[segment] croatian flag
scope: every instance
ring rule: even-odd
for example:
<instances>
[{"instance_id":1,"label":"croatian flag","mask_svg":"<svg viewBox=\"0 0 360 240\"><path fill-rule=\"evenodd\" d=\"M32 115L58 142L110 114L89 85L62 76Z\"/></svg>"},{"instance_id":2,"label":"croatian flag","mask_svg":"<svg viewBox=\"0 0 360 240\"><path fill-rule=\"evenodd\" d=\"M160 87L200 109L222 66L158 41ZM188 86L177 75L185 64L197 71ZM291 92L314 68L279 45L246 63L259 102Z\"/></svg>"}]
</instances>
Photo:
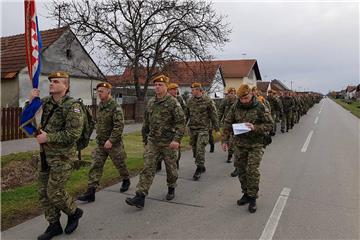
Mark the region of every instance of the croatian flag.
<instances>
[{"instance_id":1,"label":"croatian flag","mask_svg":"<svg viewBox=\"0 0 360 240\"><path fill-rule=\"evenodd\" d=\"M35 5L35 0L24 0L25 14L25 38L26 56L26 60L28 68L29 76L33 88L38 88L39 84L40 69L41 63L41 51L42 45L36 12ZM20 121L20 127L28 136L32 136L36 133L37 129L34 124L34 118L36 114L41 107L41 101L39 97L33 99L31 103L24 108Z\"/></svg>"}]
</instances>

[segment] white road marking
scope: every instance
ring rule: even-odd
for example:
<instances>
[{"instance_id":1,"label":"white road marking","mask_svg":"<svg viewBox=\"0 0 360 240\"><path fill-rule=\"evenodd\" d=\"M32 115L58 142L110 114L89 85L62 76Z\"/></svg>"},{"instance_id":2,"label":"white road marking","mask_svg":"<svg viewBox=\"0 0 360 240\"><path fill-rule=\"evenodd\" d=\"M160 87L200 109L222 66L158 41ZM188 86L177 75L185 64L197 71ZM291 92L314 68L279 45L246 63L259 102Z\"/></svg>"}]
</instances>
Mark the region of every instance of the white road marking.
<instances>
[{"instance_id":1,"label":"white road marking","mask_svg":"<svg viewBox=\"0 0 360 240\"><path fill-rule=\"evenodd\" d=\"M272 239L277 227L279 221L288 198L290 194L291 190L290 188L283 188L283 189L274 207L265 227L259 239L262 240L270 240Z\"/></svg>"},{"instance_id":2,"label":"white road marking","mask_svg":"<svg viewBox=\"0 0 360 240\"><path fill-rule=\"evenodd\" d=\"M301 152L306 152L312 136L313 134L313 130L311 131L310 132L301 150Z\"/></svg>"},{"instance_id":3,"label":"white road marking","mask_svg":"<svg viewBox=\"0 0 360 240\"><path fill-rule=\"evenodd\" d=\"M314 120L314 124L317 124L319 119L319 117L316 117L315 122Z\"/></svg>"}]
</instances>

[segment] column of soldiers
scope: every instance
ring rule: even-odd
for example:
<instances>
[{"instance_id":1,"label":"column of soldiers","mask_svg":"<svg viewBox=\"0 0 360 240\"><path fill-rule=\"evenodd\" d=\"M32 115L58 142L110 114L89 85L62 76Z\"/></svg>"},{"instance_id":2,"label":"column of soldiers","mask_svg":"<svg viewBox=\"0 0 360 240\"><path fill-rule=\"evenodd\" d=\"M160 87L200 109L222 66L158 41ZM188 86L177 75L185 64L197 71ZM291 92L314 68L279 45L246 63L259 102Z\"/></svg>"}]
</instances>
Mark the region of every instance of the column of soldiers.
<instances>
[{"instance_id":1,"label":"column of soldiers","mask_svg":"<svg viewBox=\"0 0 360 240\"><path fill-rule=\"evenodd\" d=\"M166 75L159 75L152 80L155 88L155 96L149 100L145 111L142 132L144 148L144 166L141 172L135 197L125 199L127 204L140 208L145 207L145 201L160 163L164 161L166 169L166 179L168 188L166 199L170 201L175 198L175 189L177 185L181 141L187 125L190 132L190 142L196 167L193 178L197 182L205 171L205 148L208 143L213 130L220 135L220 124L223 128L222 141L222 149L228 152L226 163L230 163L233 157L235 170L230 175L238 177L243 195L237 202L238 206L248 204L248 211L253 213L257 210L256 201L258 196L260 177L259 167L266 146L265 135L275 136L277 122L281 122L281 132L289 131L313 105L321 100L321 95L289 92L281 93L270 90L265 98L255 88L251 89L249 85L243 84L237 89L229 87L226 97L220 105L218 112L214 102L204 91L201 84L196 82L191 85L192 96L186 103L179 94L178 85L171 83ZM62 234L63 230L59 220L61 211L68 215L68 221L65 230L66 235L72 233L78 226L79 221L84 211L77 207L73 199L64 189L72 169L72 164L75 153L75 143L82 131L82 109L73 98L68 96L70 85L69 75L63 71L49 74L50 85L49 90L50 96L42 99L44 112L41 121L41 129L36 138L41 147L42 158L39 164L39 188L40 202L45 212L45 216L50 226L37 238L43 240ZM127 157L124 148L122 137L124 126L124 116L121 108L111 95L112 86L108 83L99 83L96 88L100 102L98 108L98 117L96 125L96 138L97 146L92 154L93 161L88 176L88 190L78 197L80 201L95 202L95 193L99 185L106 159L109 155L122 180L120 192L128 191L130 184L129 174L125 162ZM233 123L244 123L250 131L239 135L234 135L232 127ZM39 91L33 88L30 100L39 96ZM211 153L215 148L211 147Z\"/></svg>"}]
</instances>

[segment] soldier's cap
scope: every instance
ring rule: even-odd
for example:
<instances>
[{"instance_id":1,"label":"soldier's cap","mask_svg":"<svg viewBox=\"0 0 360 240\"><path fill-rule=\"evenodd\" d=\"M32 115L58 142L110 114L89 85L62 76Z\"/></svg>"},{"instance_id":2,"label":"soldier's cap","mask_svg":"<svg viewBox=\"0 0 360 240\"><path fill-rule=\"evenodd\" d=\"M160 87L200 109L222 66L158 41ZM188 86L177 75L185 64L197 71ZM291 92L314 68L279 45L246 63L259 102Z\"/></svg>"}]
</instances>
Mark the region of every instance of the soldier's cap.
<instances>
[{"instance_id":1,"label":"soldier's cap","mask_svg":"<svg viewBox=\"0 0 360 240\"><path fill-rule=\"evenodd\" d=\"M200 88L201 90L202 86L201 83L195 82L193 84L192 82L191 88Z\"/></svg>"},{"instance_id":2,"label":"soldier's cap","mask_svg":"<svg viewBox=\"0 0 360 240\"><path fill-rule=\"evenodd\" d=\"M96 89L98 89L100 87L104 87L110 89L112 89L112 85L110 83L106 82L102 82L98 84L97 83Z\"/></svg>"},{"instance_id":3,"label":"soldier's cap","mask_svg":"<svg viewBox=\"0 0 360 240\"><path fill-rule=\"evenodd\" d=\"M49 81L50 80L53 78L69 78L69 74L67 72L63 71L54 71L56 72L51 72L48 77Z\"/></svg>"},{"instance_id":4,"label":"soldier's cap","mask_svg":"<svg viewBox=\"0 0 360 240\"><path fill-rule=\"evenodd\" d=\"M170 83L168 86L169 91L171 89L177 89L178 88L178 84L174 83Z\"/></svg>"},{"instance_id":5,"label":"soldier's cap","mask_svg":"<svg viewBox=\"0 0 360 240\"><path fill-rule=\"evenodd\" d=\"M251 92L251 90L249 86L250 85L244 84L242 84L238 89L236 94L237 94L238 97L243 97L247 95Z\"/></svg>"},{"instance_id":6,"label":"soldier's cap","mask_svg":"<svg viewBox=\"0 0 360 240\"><path fill-rule=\"evenodd\" d=\"M233 87L229 87L227 91L227 93L234 92L236 93L236 89Z\"/></svg>"},{"instance_id":7,"label":"soldier's cap","mask_svg":"<svg viewBox=\"0 0 360 240\"><path fill-rule=\"evenodd\" d=\"M162 82L166 84L166 86L169 82L170 78L163 74L159 75L153 78L152 81L153 83L158 82Z\"/></svg>"}]
</instances>

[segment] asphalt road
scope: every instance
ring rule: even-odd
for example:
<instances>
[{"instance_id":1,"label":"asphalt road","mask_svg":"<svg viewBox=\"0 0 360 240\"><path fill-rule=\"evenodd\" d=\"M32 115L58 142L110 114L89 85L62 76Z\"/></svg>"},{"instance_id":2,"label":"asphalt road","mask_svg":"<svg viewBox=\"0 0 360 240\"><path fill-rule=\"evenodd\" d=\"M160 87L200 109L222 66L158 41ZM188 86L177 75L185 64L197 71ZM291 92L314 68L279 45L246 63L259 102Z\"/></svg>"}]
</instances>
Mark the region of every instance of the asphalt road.
<instances>
[{"instance_id":1,"label":"asphalt road","mask_svg":"<svg viewBox=\"0 0 360 240\"><path fill-rule=\"evenodd\" d=\"M115 185L98 192L94 203L80 205L84 210L84 215L77 230L71 235L62 235L53 239L208 239L359 239L359 125L360 121L329 99L325 99L310 110L290 132L283 134L279 133L273 139L273 143L267 147L261 166L261 174L260 197L258 201L258 211L254 214L249 213L246 206L237 206L236 201L241 196L238 179L228 176L233 169L232 164L225 163L226 155L218 147L215 153L206 153L206 163L207 171L198 182L193 182L192 177L195 167L189 151L182 154L176 198L170 202L164 201L167 189L164 169L156 176L143 210L139 210L126 204L125 198L134 194L138 177L132 179L132 184L128 193L123 194L119 192L120 184ZM47 224L42 215L1 233L3 239L34 239L45 230ZM64 215L61 220L64 227L67 219Z\"/></svg>"}]
</instances>

